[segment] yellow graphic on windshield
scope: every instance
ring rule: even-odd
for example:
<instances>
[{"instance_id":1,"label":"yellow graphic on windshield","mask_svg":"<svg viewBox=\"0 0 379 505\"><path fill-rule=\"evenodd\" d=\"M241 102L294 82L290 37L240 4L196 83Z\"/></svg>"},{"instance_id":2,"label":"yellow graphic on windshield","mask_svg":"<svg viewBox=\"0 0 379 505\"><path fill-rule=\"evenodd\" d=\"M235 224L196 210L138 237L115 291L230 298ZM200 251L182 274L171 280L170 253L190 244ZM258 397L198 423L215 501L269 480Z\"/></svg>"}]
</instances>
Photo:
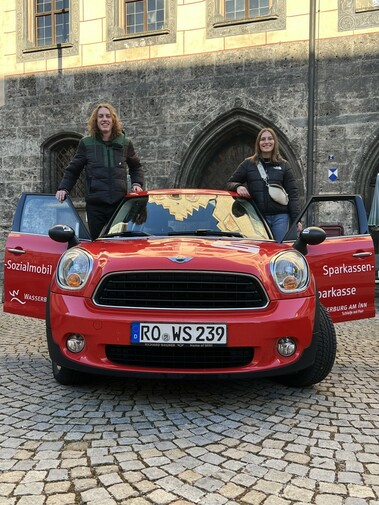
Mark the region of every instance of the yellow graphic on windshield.
<instances>
[{"instance_id":1,"label":"yellow graphic on windshield","mask_svg":"<svg viewBox=\"0 0 379 505\"><path fill-rule=\"evenodd\" d=\"M174 216L177 221L182 221L192 214L194 210L198 210L201 208L199 207L206 208L210 200L214 200L214 196L200 195L190 194L192 195L152 195L149 197L149 201L161 206L169 211L170 214Z\"/></svg>"}]
</instances>

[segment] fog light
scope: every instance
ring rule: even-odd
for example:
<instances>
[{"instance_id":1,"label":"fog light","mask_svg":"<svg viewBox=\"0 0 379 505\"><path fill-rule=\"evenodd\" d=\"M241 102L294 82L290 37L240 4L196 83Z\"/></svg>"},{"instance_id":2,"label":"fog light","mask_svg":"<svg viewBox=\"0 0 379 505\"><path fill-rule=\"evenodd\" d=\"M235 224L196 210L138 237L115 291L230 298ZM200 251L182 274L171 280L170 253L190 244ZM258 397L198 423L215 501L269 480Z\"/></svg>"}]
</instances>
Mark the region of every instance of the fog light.
<instances>
[{"instance_id":1,"label":"fog light","mask_svg":"<svg viewBox=\"0 0 379 505\"><path fill-rule=\"evenodd\" d=\"M295 353L296 349L296 345L295 341L291 338L290 337L286 337L280 339L277 344L277 349L280 355L281 355L285 357L289 357L293 355Z\"/></svg>"},{"instance_id":2,"label":"fog light","mask_svg":"<svg viewBox=\"0 0 379 505\"><path fill-rule=\"evenodd\" d=\"M85 341L84 337L78 334L73 334L67 339L66 344L67 348L70 352L77 353L81 352L84 349L85 345Z\"/></svg>"}]
</instances>

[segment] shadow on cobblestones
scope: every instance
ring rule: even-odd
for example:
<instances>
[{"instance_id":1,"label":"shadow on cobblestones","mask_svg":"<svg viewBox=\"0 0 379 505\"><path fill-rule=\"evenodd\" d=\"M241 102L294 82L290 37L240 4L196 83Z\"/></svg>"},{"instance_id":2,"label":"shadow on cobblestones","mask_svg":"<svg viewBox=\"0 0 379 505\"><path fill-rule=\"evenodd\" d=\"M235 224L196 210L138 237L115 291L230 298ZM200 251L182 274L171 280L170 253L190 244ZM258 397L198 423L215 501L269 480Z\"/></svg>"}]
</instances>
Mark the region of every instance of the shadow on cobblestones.
<instances>
[{"instance_id":1,"label":"shadow on cobblestones","mask_svg":"<svg viewBox=\"0 0 379 505\"><path fill-rule=\"evenodd\" d=\"M61 386L53 380L47 352L43 322L0 313L0 365L1 369L0 402L0 505L125 504L129 505L168 504L182 505L193 504L211 505L226 504L299 505L313 503L317 505L373 505L379 503L379 361L377 355L379 340L379 318L337 325L338 353L336 364L330 376L318 386L306 389L287 388L269 380L172 381L96 378L78 387Z\"/></svg>"}]
</instances>

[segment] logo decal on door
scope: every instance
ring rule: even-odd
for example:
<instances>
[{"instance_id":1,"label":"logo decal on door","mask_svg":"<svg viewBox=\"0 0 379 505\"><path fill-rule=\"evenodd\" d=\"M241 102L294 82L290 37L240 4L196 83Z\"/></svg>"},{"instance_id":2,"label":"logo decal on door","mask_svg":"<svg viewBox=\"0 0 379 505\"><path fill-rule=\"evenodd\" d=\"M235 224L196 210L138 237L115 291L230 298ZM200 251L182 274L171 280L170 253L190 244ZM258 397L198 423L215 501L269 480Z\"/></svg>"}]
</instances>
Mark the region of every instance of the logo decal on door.
<instances>
[{"instance_id":1,"label":"logo decal on door","mask_svg":"<svg viewBox=\"0 0 379 505\"><path fill-rule=\"evenodd\" d=\"M22 305L26 303L26 301L22 301L18 298L19 290L14 290L9 292L10 296L11 294L11 302L16 301Z\"/></svg>"}]
</instances>

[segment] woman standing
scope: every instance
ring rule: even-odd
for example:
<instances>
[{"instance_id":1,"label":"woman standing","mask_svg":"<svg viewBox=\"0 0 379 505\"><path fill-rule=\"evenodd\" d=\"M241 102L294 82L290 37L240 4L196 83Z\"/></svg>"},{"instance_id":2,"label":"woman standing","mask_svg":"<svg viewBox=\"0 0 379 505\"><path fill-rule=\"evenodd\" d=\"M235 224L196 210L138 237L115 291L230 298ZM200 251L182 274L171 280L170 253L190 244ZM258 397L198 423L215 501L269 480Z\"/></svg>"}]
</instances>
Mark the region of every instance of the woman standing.
<instances>
[{"instance_id":1,"label":"woman standing","mask_svg":"<svg viewBox=\"0 0 379 505\"><path fill-rule=\"evenodd\" d=\"M281 241L290 226L295 220L300 210L299 203L298 188L291 169L288 163L281 155L276 133L270 128L264 128L258 132L253 156L244 160L227 182L227 189L234 191L244 197L253 197L258 207L264 216L272 230L275 240ZM281 185L289 195L289 201L287 205L283 205L273 200L269 195L267 185L258 168L259 162L267 176L267 182ZM301 223L297 223L298 232L302 229Z\"/></svg>"}]
</instances>

